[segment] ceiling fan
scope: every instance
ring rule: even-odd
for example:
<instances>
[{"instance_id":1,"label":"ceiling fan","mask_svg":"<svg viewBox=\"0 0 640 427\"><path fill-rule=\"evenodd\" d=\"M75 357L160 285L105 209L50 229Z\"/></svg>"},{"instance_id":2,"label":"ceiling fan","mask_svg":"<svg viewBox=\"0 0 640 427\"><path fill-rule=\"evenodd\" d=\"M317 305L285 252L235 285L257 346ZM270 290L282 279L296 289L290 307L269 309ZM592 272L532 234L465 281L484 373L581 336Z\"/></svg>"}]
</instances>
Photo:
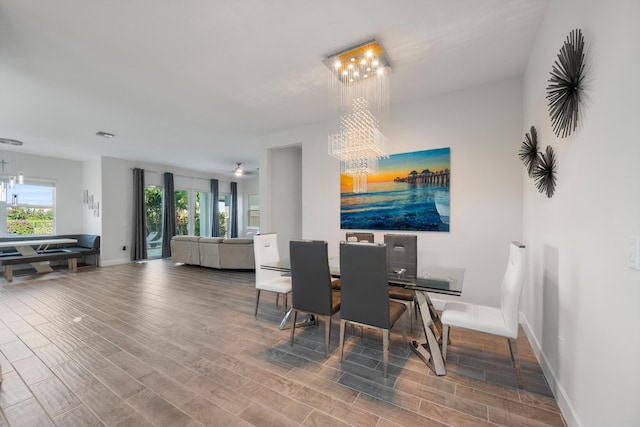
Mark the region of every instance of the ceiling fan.
<instances>
[{"instance_id":1,"label":"ceiling fan","mask_svg":"<svg viewBox=\"0 0 640 427\"><path fill-rule=\"evenodd\" d=\"M241 165L243 164L239 162L235 164L237 165L233 172L236 176L252 175L254 173L253 172L245 170Z\"/></svg>"}]
</instances>

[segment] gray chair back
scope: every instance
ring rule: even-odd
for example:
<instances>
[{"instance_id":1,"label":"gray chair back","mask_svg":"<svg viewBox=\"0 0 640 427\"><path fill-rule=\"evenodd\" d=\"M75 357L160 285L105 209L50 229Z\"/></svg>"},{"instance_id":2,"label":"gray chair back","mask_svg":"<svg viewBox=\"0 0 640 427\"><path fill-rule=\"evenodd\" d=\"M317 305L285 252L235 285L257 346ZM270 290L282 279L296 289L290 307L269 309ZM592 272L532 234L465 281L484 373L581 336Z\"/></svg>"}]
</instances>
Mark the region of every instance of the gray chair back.
<instances>
[{"instance_id":1,"label":"gray chair back","mask_svg":"<svg viewBox=\"0 0 640 427\"><path fill-rule=\"evenodd\" d=\"M349 232L348 232L346 234L346 240L347 242L351 242L355 241L358 242L363 242L374 243L374 234L372 233Z\"/></svg>"},{"instance_id":2,"label":"gray chair back","mask_svg":"<svg viewBox=\"0 0 640 427\"><path fill-rule=\"evenodd\" d=\"M407 234L384 234L384 240L386 247L386 263L388 272L393 273L401 269L405 270L405 276L417 277L417 235Z\"/></svg>"},{"instance_id":3,"label":"gray chair back","mask_svg":"<svg viewBox=\"0 0 640 427\"><path fill-rule=\"evenodd\" d=\"M385 244L361 243L343 243L340 246L341 295L341 319L361 323L384 329L390 329L388 278L385 260L386 254Z\"/></svg>"},{"instance_id":4,"label":"gray chair back","mask_svg":"<svg viewBox=\"0 0 640 427\"><path fill-rule=\"evenodd\" d=\"M295 309L325 315L332 315L332 298L331 277L329 271L327 241L301 241L291 240L290 245L290 254L292 289L292 304Z\"/></svg>"}]
</instances>

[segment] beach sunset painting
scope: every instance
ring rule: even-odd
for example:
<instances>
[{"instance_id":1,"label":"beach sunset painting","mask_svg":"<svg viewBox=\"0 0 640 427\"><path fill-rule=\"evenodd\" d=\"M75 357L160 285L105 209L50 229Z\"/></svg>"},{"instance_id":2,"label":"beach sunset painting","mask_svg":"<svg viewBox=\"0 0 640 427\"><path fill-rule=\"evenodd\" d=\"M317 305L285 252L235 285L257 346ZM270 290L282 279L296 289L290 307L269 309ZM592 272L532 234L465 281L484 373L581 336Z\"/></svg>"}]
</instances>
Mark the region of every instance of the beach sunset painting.
<instances>
[{"instance_id":1,"label":"beach sunset painting","mask_svg":"<svg viewBox=\"0 0 640 427\"><path fill-rule=\"evenodd\" d=\"M450 204L450 148L437 149L391 155L385 159L379 159L378 174L368 176L366 193L353 193L352 177L342 174L340 182L341 188L341 214L340 221L342 229L385 230L429 231L449 232Z\"/></svg>"}]
</instances>

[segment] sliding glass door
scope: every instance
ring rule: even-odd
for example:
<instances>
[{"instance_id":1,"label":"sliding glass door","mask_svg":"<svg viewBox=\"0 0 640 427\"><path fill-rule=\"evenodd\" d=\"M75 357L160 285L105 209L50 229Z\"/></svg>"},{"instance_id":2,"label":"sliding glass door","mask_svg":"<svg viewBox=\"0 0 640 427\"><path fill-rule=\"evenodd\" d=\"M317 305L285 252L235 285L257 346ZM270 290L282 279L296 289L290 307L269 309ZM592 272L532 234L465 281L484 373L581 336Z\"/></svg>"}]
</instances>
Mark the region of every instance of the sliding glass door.
<instances>
[{"instance_id":1,"label":"sliding glass door","mask_svg":"<svg viewBox=\"0 0 640 427\"><path fill-rule=\"evenodd\" d=\"M163 214L163 187L149 186L145 188L146 218L146 227L147 235L146 239L147 251L147 256L149 259L154 258L159 258L162 256Z\"/></svg>"},{"instance_id":2,"label":"sliding glass door","mask_svg":"<svg viewBox=\"0 0 640 427\"><path fill-rule=\"evenodd\" d=\"M192 190L181 190L175 190L176 235L211 236L212 230L211 218L212 212L211 193ZM147 186L145 190L147 238L147 254L149 259L162 257L163 217L163 206L164 188L157 186ZM221 237L228 237L229 231L229 222L231 206L231 198L229 194L221 194L218 201Z\"/></svg>"},{"instance_id":3,"label":"sliding glass door","mask_svg":"<svg viewBox=\"0 0 640 427\"><path fill-rule=\"evenodd\" d=\"M231 194L220 194L218 202L219 211L220 231L220 237L228 238L230 230L229 231L231 208Z\"/></svg>"},{"instance_id":4,"label":"sliding glass door","mask_svg":"<svg viewBox=\"0 0 640 427\"><path fill-rule=\"evenodd\" d=\"M212 214L211 193L207 192L202 192L194 191L194 227L193 234L197 236L211 236L211 216Z\"/></svg>"},{"instance_id":5,"label":"sliding glass door","mask_svg":"<svg viewBox=\"0 0 640 427\"><path fill-rule=\"evenodd\" d=\"M189 199L189 190L177 190L174 192L175 198L176 228L176 235L190 235L190 225L194 222L190 220Z\"/></svg>"},{"instance_id":6,"label":"sliding glass door","mask_svg":"<svg viewBox=\"0 0 640 427\"><path fill-rule=\"evenodd\" d=\"M192 190L175 190L176 207L176 235L211 236L211 193Z\"/></svg>"}]
</instances>

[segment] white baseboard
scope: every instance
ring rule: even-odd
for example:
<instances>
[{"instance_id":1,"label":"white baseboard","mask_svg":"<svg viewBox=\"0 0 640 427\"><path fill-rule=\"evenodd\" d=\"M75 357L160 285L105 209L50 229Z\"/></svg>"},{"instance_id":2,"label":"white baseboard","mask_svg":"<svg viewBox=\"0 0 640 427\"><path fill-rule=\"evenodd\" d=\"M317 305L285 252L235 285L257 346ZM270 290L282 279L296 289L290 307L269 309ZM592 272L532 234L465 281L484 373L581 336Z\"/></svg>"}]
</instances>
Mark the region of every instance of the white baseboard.
<instances>
[{"instance_id":1,"label":"white baseboard","mask_svg":"<svg viewBox=\"0 0 640 427\"><path fill-rule=\"evenodd\" d=\"M579 418L574 406L566 393L555 372L543 351L539 342L533 332L524 314L520 312L520 321L537 358L546 379L554 395L567 424L570 427L583 427L584 425Z\"/></svg>"},{"instance_id":2,"label":"white baseboard","mask_svg":"<svg viewBox=\"0 0 640 427\"><path fill-rule=\"evenodd\" d=\"M100 266L109 266L125 264L133 262L129 259L127 258L125 259L117 259L105 261L103 260L100 261Z\"/></svg>"}]
</instances>

